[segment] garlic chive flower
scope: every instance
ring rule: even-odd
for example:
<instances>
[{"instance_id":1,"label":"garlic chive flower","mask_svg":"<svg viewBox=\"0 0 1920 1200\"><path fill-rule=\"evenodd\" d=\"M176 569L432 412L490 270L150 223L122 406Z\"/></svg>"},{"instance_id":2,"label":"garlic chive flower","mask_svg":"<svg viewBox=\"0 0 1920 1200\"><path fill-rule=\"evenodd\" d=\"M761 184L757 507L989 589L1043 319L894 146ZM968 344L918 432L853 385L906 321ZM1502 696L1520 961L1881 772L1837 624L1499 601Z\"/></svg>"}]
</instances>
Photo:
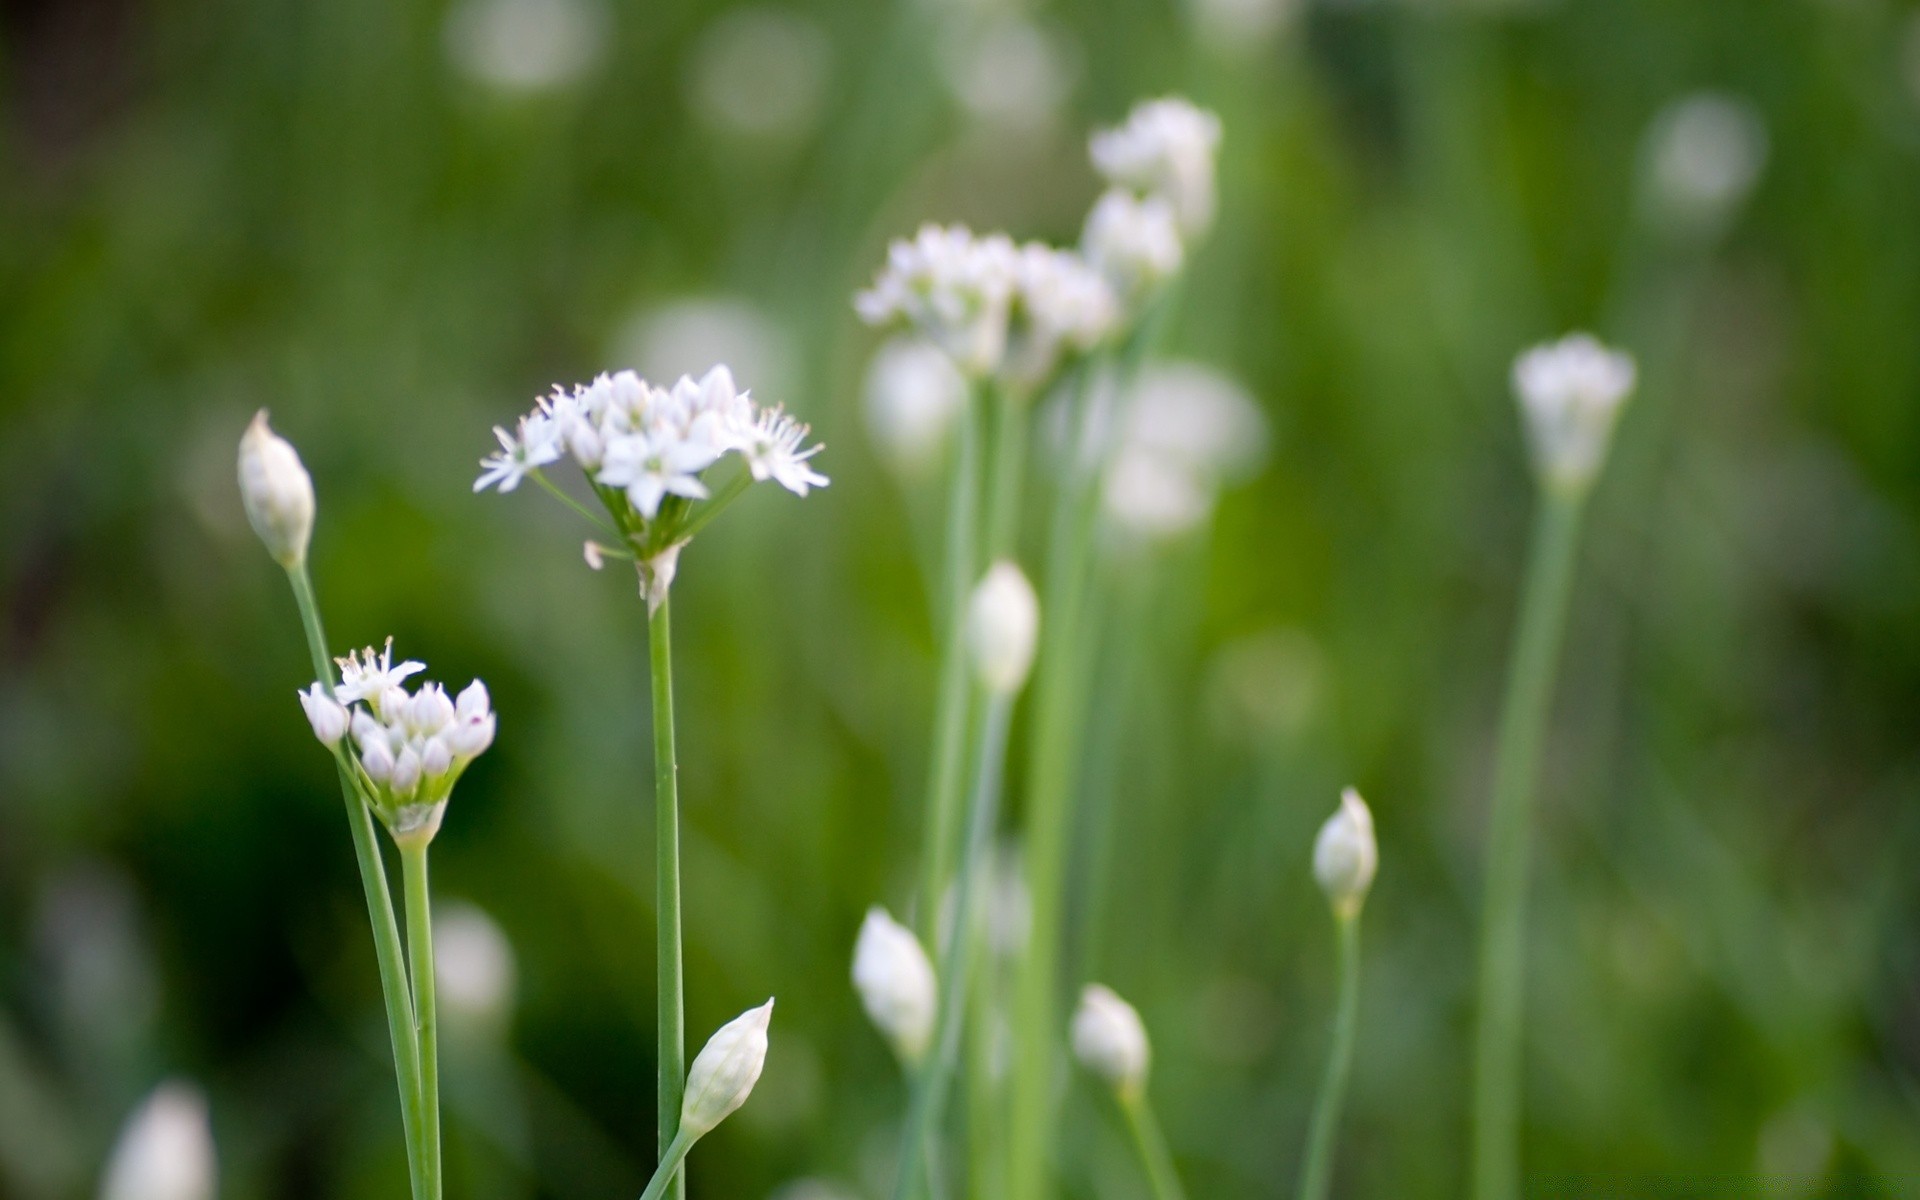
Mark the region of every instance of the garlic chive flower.
<instances>
[{"instance_id":1,"label":"garlic chive flower","mask_svg":"<svg viewBox=\"0 0 1920 1200\"><path fill-rule=\"evenodd\" d=\"M129 1117L120 1132L109 1157L99 1193L101 1200L215 1200L217 1163L206 1097L195 1085L172 1080L157 1087Z\"/></svg>"},{"instance_id":2,"label":"garlic chive flower","mask_svg":"<svg viewBox=\"0 0 1920 1200\"><path fill-rule=\"evenodd\" d=\"M809 462L822 447L805 443L810 429L777 407L763 408L737 387L728 366L718 364L698 380L684 375L670 387L657 387L630 370L601 375L588 384L555 389L509 430L494 428L501 449L483 459L474 490L511 491L543 467L569 456L580 468L640 568L643 590L653 606L665 597L679 547L704 518L698 505L712 496L705 474L727 455L739 456L749 481L772 481L801 497L829 482Z\"/></svg>"},{"instance_id":3,"label":"garlic chive flower","mask_svg":"<svg viewBox=\"0 0 1920 1200\"><path fill-rule=\"evenodd\" d=\"M1358 791L1350 787L1343 791L1339 808L1321 827L1314 844L1313 865L1315 877L1339 917L1348 918L1357 915L1365 900L1377 870L1378 856L1371 813Z\"/></svg>"},{"instance_id":4,"label":"garlic chive flower","mask_svg":"<svg viewBox=\"0 0 1920 1200\"><path fill-rule=\"evenodd\" d=\"M257 413L239 444L238 479L245 509L252 526L277 562L290 570L304 563L315 515L315 498L311 479L292 444L272 432L264 408Z\"/></svg>"},{"instance_id":5,"label":"garlic chive flower","mask_svg":"<svg viewBox=\"0 0 1920 1200\"><path fill-rule=\"evenodd\" d=\"M1016 264L1016 288L1008 322L1006 354L1000 372L1002 380L1015 396L1030 396L1045 387L1065 359L1091 351L1113 336L1121 326L1122 310L1114 289L1105 276L1076 254L1031 241L1020 247Z\"/></svg>"},{"instance_id":6,"label":"garlic chive flower","mask_svg":"<svg viewBox=\"0 0 1920 1200\"><path fill-rule=\"evenodd\" d=\"M691 1139L702 1137L743 1104L761 1075L768 1048L768 1031L775 1000L771 999L735 1018L715 1032L695 1058L688 1071L681 1113L681 1131Z\"/></svg>"},{"instance_id":7,"label":"garlic chive flower","mask_svg":"<svg viewBox=\"0 0 1920 1200\"><path fill-rule=\"evenodd\" d=\"M1212 225L1216 204L1215 160L1222 131L1218 117L1182 98L1170 97L1140 103L1121 126L1096 133L1090 141L1090 156L1098 172L1111 183L1164 199L1171 207L1184 234L1190 239L1203 235Z\"/></svg>"},{"instance_id":8,"label":"garlic chive flower","mask_svg":"<svg viewBox=\"0 0 1920 1200\"><path fill-rule=\"evenodd\" d=\"M1636 384L1636 366L1631 355L1608 348L1588 334L1573 334L1559 341L1536 346L1519 356L1512 369L1512 384L1521 405L1536 471L1544 484L1557 489L1580 490L1590 485L1604 461L1618 413Z\"/></svg>"},{"instance_id":9,"label":"garlic chive flower","mask_svg":"<svg viewBox=\"0 0 1920 1200\"><path fill-rule=\"evenodd\" d=\"M921 337L895 337L881 344L870 363L865 382L865 408L869 437L889 467L905 480L923 478L936 464L967 401L967 383L946 354Z\"/></svg>"},{"instance_id":10,"label":"garlic chive flower","mask_svg":"<svg viewBox=\"0 0 1920 1200\"><path fill-rule=\"evenodd\" d=\"M1085 1069L1111 1086L1123 1100L1134 1100L1144 1093L1150 1061L1150 1048L1144 1025L1137 1011L1108 987L1094 983L1085 987L1071 1023L1070 1038L1074 1055Z\"/></svg>"},{"instance_id":11,"label":"garlic chive flower","mask_svg":"<svg viewBox=\"0 0 1920 1200\"><path fill-rule=\"evenodd\" d=\"M918 1064L932 1041L937 1007L936 978L931 961L915 935L897 922L880 906L868 910L856 942L851 976L868 1015L905 1064Z\"/></svg>"},{"instance_id":12,"label":"garlic chive flower","mask_svg":"<svg viewBox=\"0 0 1920 1200\"><path fill-rule=\"evenodd\" d=\"M1135 307L1180 270L1186 255L1181 233L1172 205L1158 195L1140 196L1125 188L1109 188L1097 201L1084 224L1080 250L1090 264L1104 275L1122 300Z\"/></svg>"},{"instance_id":13,"label":"garlic chive flower","mask_svg":"<svg viewBox=\"0 0 1920 1200\"><path fill-rule=\"evenodd\" d=\"M402 681L425 668L415 660L393 665L391 639L378 654L370 647L337 660L343 683L328 697L326 684L317 682L299 696L318 740L346 756L362 794L398 842L429 841L437 832L451 788L469 763L492 744L497 726L486 687L476 679L454 699L437 683L427 683L409 694Z\"/></svg>"},{"instance_id":14,"label":"garlic chive flower","mask_svg":"<svg viewBox=\"0 0 1920 1200\"><path fill-rule=\"evenodd\" d=\"M973 592L969 605L966 631L975 675L981 686L993 694L1011 696L1023 686L1032 666L1038 635L1040 616L1037 595L1023 572L1010 560L995 562Z\"/></svg>"},{"instance_id":15,"label":"garlic chive flower","mask_svg":"<svg viewBox=\"0 0 1920 1200\"><path fill-rule=\"evenodd\" d=\"M1114 530L1130 539L1152 543L1175 538L1197 528L1211 513L1220 488L1247 479L1260 470L1268 441L1267 421L1255 400L1233 379L1198 363L1164 362L1145 368L1125 400L1117 442L1103 482L1103 512Z\"/></svg>"}]
</instances>

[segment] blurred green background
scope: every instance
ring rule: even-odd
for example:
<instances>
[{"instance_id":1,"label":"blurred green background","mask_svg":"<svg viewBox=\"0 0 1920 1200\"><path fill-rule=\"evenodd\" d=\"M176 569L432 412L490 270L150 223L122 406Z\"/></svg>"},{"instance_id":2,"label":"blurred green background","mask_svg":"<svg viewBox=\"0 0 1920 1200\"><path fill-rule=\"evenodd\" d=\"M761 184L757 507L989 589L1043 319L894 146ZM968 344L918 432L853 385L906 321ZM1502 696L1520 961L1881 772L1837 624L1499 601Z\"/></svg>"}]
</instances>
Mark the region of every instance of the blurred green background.
<instances>
[{"instance_id":1,"label":"blurred green background","mask_svg":"<svg viewBox=\"0 0 1920 1200\"><path fill-rule=\"evenodd\" d=\"M1548 1196L1920 1196L1920 64L1917 10L1882 0L1307 3L1302 0L915 0L911 3L286 0L7 0L0 27L0 1196L88 1196L124 1115L164 1077L206 1089L227 1197L393 1197L405 1169L369 937L333 778L293 699L309 675L292 598L241 516L232 460L246 418L263 404L304 454L320 494L315 579L338 650L387 636L450 683L489 681L502 734L461 785L434 856L440 896L490 913L516 959L510 1008L449 1015L449 1142L456 1198L635 1195L651 1164L652 886L644 615L627 575L586 571L574 520L539 494L470 495L488 433L549 384L628 364L659 376L730 360L743 383L815 423L832 487L805 502L757 488L688 553L676 593L691 1032L777 993L773 1056L751 1104L695 1152L694 1197L882 1195L904 1088L846 980L853 935L866 905L913 897L934 658L925 582L939 485L891 475L863 429L862 373L875 341L848 306L892 237L931 217L1071 241L1096 189L1083 138L1143 96L1184 91L1223 116L1222 222L1197 258L1166 348L1242 379L1274 431L1264 472L1226 494L1207 534L1107 560L1115 617L1102 662L1090 795L1112 824L1082 861L1082 962L1138 1004L1156 1041L1155 1098L1193 1195L1265 1197L1290 1191L1331 1011L1331 928L1307 867L1312 831L1350 781L1374 803L1384 862L1368 913L1361 1041L1338 1183L1344 1196L1449 1197L1462 1191L1473 944L1490 743L1532 496L1505 368L1525 343L1583 325L1637 353L1644 378L1592 511L1542 794L1527 1054L1529 1190ZM1059 1155L1069 1197L1142 1194L1111 1114L1076 1080Z\"/></svg>"}]
</instances>

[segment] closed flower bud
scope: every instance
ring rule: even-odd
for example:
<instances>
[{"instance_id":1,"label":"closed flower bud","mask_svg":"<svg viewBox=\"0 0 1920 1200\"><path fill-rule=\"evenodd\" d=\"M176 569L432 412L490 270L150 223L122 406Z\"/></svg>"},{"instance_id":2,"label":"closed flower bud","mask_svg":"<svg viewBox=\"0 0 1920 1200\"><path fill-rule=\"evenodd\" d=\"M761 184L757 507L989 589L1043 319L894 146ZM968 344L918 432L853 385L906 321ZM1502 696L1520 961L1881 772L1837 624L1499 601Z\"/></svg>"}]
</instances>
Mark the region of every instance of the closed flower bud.
<instances>
[{"instance_id":1,"label":"closed flower bud","mask_svg":"<svg viewBox=\"0 0 1920 1200\"><path fill-rule=\"evenodd\" d=\"M496 717L489 713L481 717L462 720L444 735L448 745L457 758L470 759L477 756L489 747L494 738L496 729Z\"/></svg>"},{"instance_id":2,"label":"closed flower bud","mask_svg":"<svg viewBox=\"0 0 1920 1200\"><path fill-rule=\"evenodd\" d=\"M395 767L395 760L382 730L381 736L363 744L360 759L362 767L369 778L378 784L386 785L392 778Z\"/></svg>"},{"instance_id":3,"label":"closed flower bud","mask_svg":"<svg viewBox=\"0 0 1920 1200\"><path fill-rule=\"evenodd\" d=\"M1093 983L1085 987L1071 1026L1071 1044L1076 1057L1089 1072L1109 1083L1124 1098L1138 1097L1144 1090L1151 1054L1144 1026L1136 1010L1107 987Z\"/></svg>"},{"instance_id":4,"label":"closed flower bud","mask_svg":"<svg viewBox=\"0 0 1920 1200\"><path fill-rule=\"evenodd\" d=\"M720 1028L696 1056L688 1072L681 1114L681 1128L691 1139L704 1136L744 1103L761 1074L768 1048L768 1032L774 1001L770 998L765 1004L745 1012Z\"/></svg>"},{"instance_id":5,"label":"closed flower bud","mask_svg":"<svg viewBox=\"0 0 1920 1200\"><path fill-rule=\"evenodd\" d=\"M377 743L385 745L389 739L385 727L368 713L360 709L355 709L352 714L350 727L354 739L364 752Z\"/></svg>"},{"instance_id":6,"label":"closed flower bud","mask_svg":"<svg viewBox=\"0 0 1920 1200\"><path fill-rule=\"evenodd\" d=\"M239 486L250 523L277 562L291 569L304 563L314 519L315 501L311 479L292 445L271 431L264 408L257 414L241 440L238 461Z\"/></svg>"},{"instance_id":7,"label":"closed flower bud","mask_svg":"<svg viewBox=\"0 0 1920 1200\"><path fill-rule=\"evenodd\" d=\"M216 1158L206 1100L197 1088L172 1081L157 1088L127 1120L113 1148L99 1194L102 1200L213 1200L215 1194Z\"/></svg>"},{"instance_id":8,"label":"closed flower bud","mask_svg":"<svg viewBox=\"0 0 1920 1200\"><path fill-rule=\"evenodd\" d=\"M453 756L448 744L442 736L434 735L426 740L421 751L421 762L424 775L431 779L444 775L451 769Z\"/></svg>"},{"instance_id":9,"label":"closed flower bud","mask_svg":"<svg viewBox=\"0 0 1920 1200\"><path fill-rule=\"evenodd\" d=\"M467 688L462 690L456 700L455 713L461 719L472 719L486 715L490 710L490 698L488 690L482 682L476 679L471 682Z\"/></svg>"},{"instance_id":10,"label":"closed flower bud","mask_svg":"<svg viewBox=\"0 0 1920 1200\"><path fill-rule=\"evenodd\" d=\"M306 691L297 694L317 739L330 748L338 744L347 731L349 724L349 717L346 709L331 697L320 683L316 682Z\"/></svg>"},{"instance_id":11,"label":"closed flower bud","mask_svg":"<svg viewBox=\"0 0 1920 1200\"><path fill-rule=\"evenodd\" d=\"M1527 350L1515 361L1511 379L1522 408L1535 468L1544 483L1560 489L1583 489L1594 479L1605 459L1617 415L1636 384L1636 367L1632 356L1608 348L1589 335L1577 334Z\"/></svg>"},{"instance_id":12,"label":"closed flower bud","mask_svg":"<svg viewBox=\"0 0 1920 1200\"><path fill-rule=\"evenodd\" d=\"M1348 787L1342 794L1339 808L1322 826L1315 841L1313 862L1315 877L1332 904L1336 914L1344 918L1356 915L1363 904L1377 870L1377 848L1370 810L1356 790Z\"/></svg>"},{"instance_id":13,"label":"closed flower bud","mask_svg":"<svg viewBox=\"0 0 1920 1200\"><path fill-rule=\"evenodd\" d=\"M856 941L852 977L868 1015L905 1063L916 1063L921 1059L932 1039L937 1006L935 974L931 962L914 934L891 918L885 910L877 906L869 909Z\"/></svg>"},{"instance_id":14,"label":"closed flower bud","mask_svg":"<svg viewBox=\"0 0 1920 1200\"><path fill-rule=\"evenodd\" d=\"M968 638L976 677L989 691L1006 696L1017 692L1026 680L1033 661L1040 618L1037 596L1028 580L1014 563L1004 559L993 565L971 595L968 618Z\"/></svg>"},{"instance_id":15,"label":"closed flower bud","mask_svg":"<svg viewBox=\"0 0 1920 1200\"><path fill-rule=\"evenodd\" d=\"M438 732L453 722L455 711L454 705L438 684L426 684L408 701L405 708L405 721L411 732L420 735L428 735Z\"/></svg>"},{"instance_id":16,"label":"closed flower bud","mask_svg":"<svg viewBox=\"0 0 1920 1200\"><path fill-rule=\"evenodd\" d=\"M422 765L420 754L410 745L402 748L395 759L388 785L396 795L403 797L410 795L418 784L422 773Z\"/></svg>"}]
</instances>

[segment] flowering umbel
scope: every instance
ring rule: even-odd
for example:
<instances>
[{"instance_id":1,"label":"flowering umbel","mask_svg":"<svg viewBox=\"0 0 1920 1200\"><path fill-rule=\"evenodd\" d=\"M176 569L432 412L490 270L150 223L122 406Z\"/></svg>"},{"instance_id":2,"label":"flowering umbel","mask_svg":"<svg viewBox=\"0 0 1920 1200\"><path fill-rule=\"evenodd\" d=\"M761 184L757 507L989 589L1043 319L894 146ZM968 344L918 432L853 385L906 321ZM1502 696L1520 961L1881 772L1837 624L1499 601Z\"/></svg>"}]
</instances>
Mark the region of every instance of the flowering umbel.
<instances>
[{"instance_id":1,"label":"flowering umbel","mask_svg":"<svg viewBox=\"0 0 1920 1200\"><path fill-rule=\"evenodd\" d=\"M1543 482L1556 489L1583 489L1593 481L1605 459L1618 413L1635 386L1637 371L1632 356L1607 347L1588 334L1573 334L1557 342L1537 346L1520 355L1513 365L1512 380L1524 417L1536 470Z\"/></svg>"},{"instance_id":2,"label":"flowering umbel","mask_svg":"<svg viewBox=\"0 0 1920 1200\"><path fill-rule=\"evenodd\" d=\"M491 745L497 726L486 687L476 679L454 699L437 683L426 683L410 694L403 681L426 668L412 659L394 664L390 638L379 653L371 647L338 659L342 683L331 691L320 681L298 695L318 740L345 757L360 792L399 843L430 841L438 830L451 789L468 764Z\"/></svg>"},{"instance_id":3,"label":"flowering umbel","mask_svg":"<svg viewBox=\"0 0 1920 1200\"><path fill-rule=\"evenodd\" d=\"M773 481L800 497L830 482L809 463L822 447L804 445L810 429L777 407L763 408L737 387L728 367L719 364L697 380L685 375L670 387L656 387L631 370L601 375L588 384L552 390L512 430L494 428L500 448L484 459L473 490L511 491L545 466L569 457L578 465L626 546L614 555L631 554L639 566L643 590L652 606L658 606L671 582L678 550L704 520L699 503L713 498L705 474L729 454L740 458L745 481ZM591 564L607 551L596 546L587 555Z\"/></svg>"},{"instance_id":4,"label":"flowering umbel","mask_svg":"<svg viewBox=\"0 0 1920 1200\"><path fill-rule=\"evenodd\" d=\"M1163 199L1172 209L1184 234L1191 239L1205 233L1213 222L1216 204L1215 158L1222 133L1217 115L1176 96L1137 104L1121 126L1096 133L1090 143L1090 155L1097 170L1112 183Z\"/></svg>"}]
</instances>

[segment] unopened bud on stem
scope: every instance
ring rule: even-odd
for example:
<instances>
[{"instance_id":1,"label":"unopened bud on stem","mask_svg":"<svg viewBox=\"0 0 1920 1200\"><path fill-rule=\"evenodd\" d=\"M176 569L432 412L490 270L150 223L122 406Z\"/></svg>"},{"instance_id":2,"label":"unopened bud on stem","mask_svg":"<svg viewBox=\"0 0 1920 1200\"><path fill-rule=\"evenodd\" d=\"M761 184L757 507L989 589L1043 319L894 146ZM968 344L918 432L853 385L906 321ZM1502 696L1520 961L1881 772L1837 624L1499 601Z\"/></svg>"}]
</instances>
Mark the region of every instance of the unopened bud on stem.
<instances>
[{"instance_id":1,"label":"unopened bud on stem","mask_svg":"<svg viewBox=\"0 0 1920 1200\"><path fill-rule=\"evenodd\" d=\"M1315 877L1339 917L1348 918L1357 915L1366 898L1377 869L1377 849L1371 812L1356 789L1348 788L1343 792L1339 808L1322 826L1315 842L1313 862Z\"/></svg>"},{"instance_id":2,"label":"unopened bud on stem","mask_svg":"<svg viewBox=\"0 0 1920 1200\"><path fill-rule=\"evenodd\" d=\"M1150 1049L1144 1026L1136 1010L1105 985L1091 984L1085 987L1071 1025L1071 1041L1074 1055L1088 1071L1111 1085L1122 1099L1136 1098L1144 1092L1150 1059Z\"/></svg>"},{"instance_id":3,"label":"unopened bud on stem","mask_svg":"<svg viewBox=\"0 0 1920 1200\"><path fill-rule=\"evenodd\" d=\"M744 1103L761 1074L768 1048L768 1032L774 1001L770 998L765 1004L745 1012L717 1030L695 1058L688 1072L681 1114L682 1132L692 1140L705 1135Z\"/></svg>"},{"instance_id":4,"label":"unopened bud on stem","mask_svg":"<svg viewBox=\"0 0 1920 1200\"><path fill-rule=\"evenodd\" d=\"M851 976L869 1017L894 1048L903 1062L915 1064L924 1056L933 1034L937 1007L936 976L927 954L913 933L892 919L884 909L876 906L868 911L857 939Z\"/></svg>"},{"instance_id":5,"label":"unopened bud on stem","mask_svg":"<svg viewBox=\"0 0 1920 1200\"><path fill-rule=\"evenodd\" d=\"M292 445L272 432L264 409L257 413L240 442L237 474L245 508L251 524L276 560L289 570L304 563L315 514L315 501L311 479Z\"/></svg>"},{"instance_id":6,"label":"unopened bud on stem","mask_svg":"<svg viewBox=\"0 0 1920 1200\"><path fill-rule=\"evenodd\" d=\"M1038 600L1031 583L1012 561L1002 560L994 563L971 596L968 613L968 639L975 675L984 688L999 695L1012 695L1022 687L1032 666L1040 619Z\"/></svg>"}]
</instances>

